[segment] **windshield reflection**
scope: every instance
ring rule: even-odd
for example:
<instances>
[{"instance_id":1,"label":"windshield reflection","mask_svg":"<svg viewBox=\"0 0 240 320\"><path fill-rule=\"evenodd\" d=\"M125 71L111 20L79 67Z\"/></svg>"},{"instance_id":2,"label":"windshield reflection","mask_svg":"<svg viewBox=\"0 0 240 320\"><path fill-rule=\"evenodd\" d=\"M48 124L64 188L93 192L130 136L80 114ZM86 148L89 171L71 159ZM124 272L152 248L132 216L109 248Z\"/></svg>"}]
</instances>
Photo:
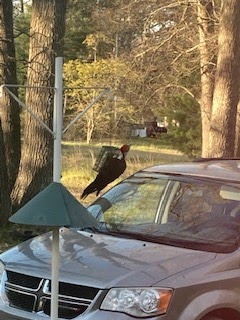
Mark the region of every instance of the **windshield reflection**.
<instances>
[{"instance_id":1,"label":"windshield reflection","mask_svg":"<svg viewBox=\"0 0 240 320\"><path fill-rule=\"evenodd\" d=\"M181 177L177 177L159 174L143 174L138 173L111 189L87 208L92 215L101 222L101 231L108 233L145 240L183 247L216 252L232 252L238 247L240 226L240 185L230 184L214 181L200 179Z\"/></svg>"}]
</instances>

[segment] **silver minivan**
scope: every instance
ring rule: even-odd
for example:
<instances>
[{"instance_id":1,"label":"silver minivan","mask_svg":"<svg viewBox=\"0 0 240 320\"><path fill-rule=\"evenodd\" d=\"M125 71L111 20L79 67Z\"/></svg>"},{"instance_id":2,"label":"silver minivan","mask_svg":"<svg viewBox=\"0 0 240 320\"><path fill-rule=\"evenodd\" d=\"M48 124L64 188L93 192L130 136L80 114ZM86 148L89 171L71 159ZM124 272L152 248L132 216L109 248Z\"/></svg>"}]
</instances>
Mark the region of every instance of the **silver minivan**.
<instances>
[{"instance_id":1,"label":"silver minivan","mask_svg":"<svg viewBox=\"0 0 240 320\"><path fill-rule=\"evenodd\" d=\"M94 320L129 320L140 319L163 320L240 320L240 161L236 159L204 159L199 161L155 166L139 171L115 186L100 197L88 207L88 211L98 220L99 227L80 229L62 228L60 234L59 301L59 319ZM0 255L0 320L41 320L50 319L51 290L51 261L52 233L50 232L25 241Z\"/></svg>"}]
</instances>

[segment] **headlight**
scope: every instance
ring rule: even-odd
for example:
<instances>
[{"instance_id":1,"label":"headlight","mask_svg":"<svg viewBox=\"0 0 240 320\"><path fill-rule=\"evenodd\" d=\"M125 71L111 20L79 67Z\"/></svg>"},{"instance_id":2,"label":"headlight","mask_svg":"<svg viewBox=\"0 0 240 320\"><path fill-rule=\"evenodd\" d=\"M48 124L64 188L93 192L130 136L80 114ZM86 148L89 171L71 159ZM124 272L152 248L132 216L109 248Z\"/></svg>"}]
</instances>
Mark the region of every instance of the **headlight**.
<instances>
[{"instance_id":1,"label":"headlight","mask_svg":"<svg viewBox=\"0 0 240 320\"><path fill-rule=\"evenodd\" d=\"M0 287L1 285L2 279L5 268L5 267L1 260L0 261Z\"/></svg>"},{"instance_id":2,"label":"headlight","mask_svg":"<svg viewBox=\"0 0 240 320\"><path fill-rule=\"evenodd\" d=\"M101 309L122 312L126 313L133 316L140 317L145 317L149 315L153 316L161 314L166 313L173 292L172 289L158 288L114 288L110 289L102 303Z\"/></svg>"},{"instance_id":3,"label":"headlight","mask_svg":"<svg viewBox=\"0 0 240 320\"><path fill-rule=\"evenodd\" d=\"M1 260L0 261L0 297L1 297L3 301L7 303L8 300L6 296L4 288L4 284L6 280L6 273L4 272L5 270L5 266Z\"/></svg>"}]
</instances>

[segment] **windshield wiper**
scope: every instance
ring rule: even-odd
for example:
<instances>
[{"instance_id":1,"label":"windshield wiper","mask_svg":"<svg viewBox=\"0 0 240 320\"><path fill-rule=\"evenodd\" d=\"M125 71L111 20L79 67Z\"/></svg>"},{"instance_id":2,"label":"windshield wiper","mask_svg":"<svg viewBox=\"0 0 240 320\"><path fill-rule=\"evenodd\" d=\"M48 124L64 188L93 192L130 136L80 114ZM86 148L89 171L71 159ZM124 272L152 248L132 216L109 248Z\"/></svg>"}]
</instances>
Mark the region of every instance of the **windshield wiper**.
<instances>
[{"instance_id":1,"label":"windshield wiper","mask_svg":"<svg viewBox=\"0 0 240 320\"><path fill-rule=\"evenodd\" d=\"M97 227L87 227L79 228L80 231L89 231L93 233L95 233L108 234L109 230L106 223L104 222L99 222L99 226Z\"/></svg>"},{"instance_id":2,"label":"windshield wiper","mask_svg":"<svg viewBox=\"0 0 240 320\"><path fill-rule=\"evenodd\" d=\"M120 237L128 238L143 241L147 241L160 244L173 246L177 247L203 251L209 252L224 253L229 253L235 251L238 246L236 242L232 241L226 241L221 243L217 243L213 240L209 239L207 240L203 239L199 239L187 238L185 239L181 237L173 238L173 234L157 235L159 236L148 234L144 234L135 232L111 230L110 232L109 230L104 234Z\"/></svg>"},{"instance_id":3,"label":"windshield wiper","mask_svg":"<svg viewBox=\"0 0 240 320\"><path fill-rule=\"evenodd\" d=\"M80 228L77 230L84 231L88 231L94 233L102 233L101 230L96 227L82 227L84 228Z\"/></svg>"}]
</instances>

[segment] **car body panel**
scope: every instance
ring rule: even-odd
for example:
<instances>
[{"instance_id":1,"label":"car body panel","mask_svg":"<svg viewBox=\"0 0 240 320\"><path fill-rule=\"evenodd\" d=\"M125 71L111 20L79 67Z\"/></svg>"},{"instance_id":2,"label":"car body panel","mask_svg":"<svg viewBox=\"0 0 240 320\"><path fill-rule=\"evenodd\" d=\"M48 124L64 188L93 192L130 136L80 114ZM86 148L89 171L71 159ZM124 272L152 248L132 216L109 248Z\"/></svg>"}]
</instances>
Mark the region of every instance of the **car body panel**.
<instances>
[{"instance_id":1,"label":"car body panel","mask_svg":"<svg viewBox=\"0 0 240 320\"><path fill-rule=\"evenodd\" d=\"M64 228L61 230L60 263L59 270L62 281L66 281L88 285L94 285L102 289L117 286L152 286L161 279L165 279L174 274L198 264L214 259L216 255L213 253L196 251L194 252L182 248L178 248L130 239L119 239L108 235L90 234L86 232L78 232ZM51 278L51 233L44 235L24 243L24 246L20 245L16 248L14 253L8 261L4 259L3 260L9 270L18 270L19 273L38 275L45 278ZM159 262L159 254L161 254L161 259ZM41 244L45 243L45 247ZM178 260L177 264L174 262Z\"/></svg>"},{"instance_id":2,"label":"car body panel","mask_svg":"<svg viewBox=\"0 0 240 320\"><path fill-rule=\"evenodd\" d=\"M218 179L222 180L240 182L240 162L236 162L236 160L226 160L220 161L214 160L216 161L210 161L183 163L176 163L161 165L153 166L141 171L144 172L152 172L172 174L186 176L200 177L208 179Z\"/></svg>"},{"instance_id":3,"label":"car body panel","mask_svg":"<svg viewBox=\"0 0 240 320\"><path fill-rule=\"evenodd\" d=\"M124 180L111 190L105 193L87 209L104 227L99 230L81 230L64 228L60 228L60 253L59 280L60 284L72 284L77 286L77 290L92 288L97 292L87 309L72 319L81 320L130 320L135 319L164 320L206 320L205 315L214 315L221 320L240 320L240 221L236 213L240 206L240 160L222 159L205 160L200 161L154 166L145 169ZM8 272L38 278L49 285L51 277L52 232L49 232L24 242L0 255L0 259L5 265L1 284L0 313L0 320L36 320L51 319L42 311L28 312L9 304L5 293L9 288L6 280ZM102 302L112 289L141 289L170 290L172 294L167 310L162 314L155 316L145 313L143 317L134 317L126 313L103 310ZM37 299L41 300L44 289L37 295ZM151 200L155 197L162 197L155 202ZM146 226L141 227L146 217ZM109 216L104 216L105 212L110 212ZM152 215L148 212L156 210ZM161 177L163 182L158 184ZM133 222L135 227L131 229ZM66 297L71 300L71 296Z\"/></svg>"}]
</instances>

